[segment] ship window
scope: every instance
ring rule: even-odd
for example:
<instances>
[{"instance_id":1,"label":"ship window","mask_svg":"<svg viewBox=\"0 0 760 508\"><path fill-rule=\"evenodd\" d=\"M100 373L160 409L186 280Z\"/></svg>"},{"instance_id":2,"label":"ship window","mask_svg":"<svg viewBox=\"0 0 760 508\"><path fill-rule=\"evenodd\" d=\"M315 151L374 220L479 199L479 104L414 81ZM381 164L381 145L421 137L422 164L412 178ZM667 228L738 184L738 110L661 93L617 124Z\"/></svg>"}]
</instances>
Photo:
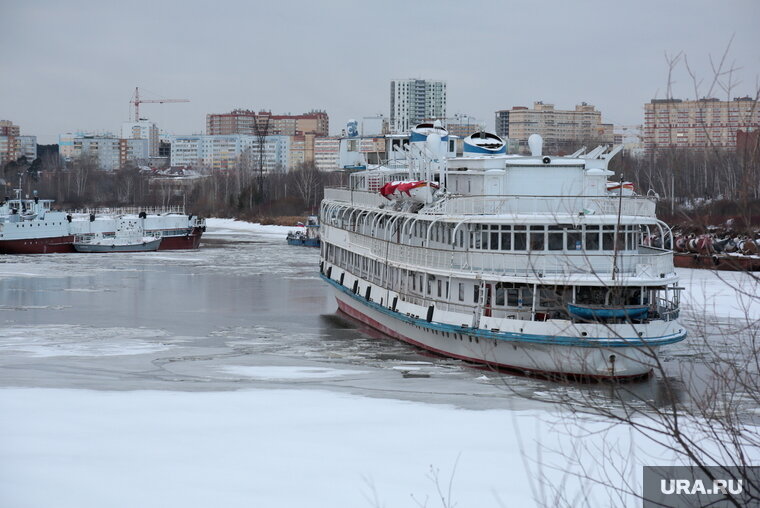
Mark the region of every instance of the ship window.
<instances>
[{"instance_id":1,"label":"ship window","mask_svg":"<svg viewBox=\"0 0 760 508\"><path fill-rule=\"evenodd\" d=\"M599 235L598 226L586 226L585 241L585 250L599 250Z\"/></svg>"},{"instance_id":2,"label":"ship window","mask_svg":"<svg viewBox=\"0 0 760 508\"><path fill-rule=\"evenodd\" d=\"M506 289L501 285L503 284L497 284L496 287L495 301L495 305L500 306L504 306L505 304L505 295Z\"/></svg>"},{"instance_id":3,"label":"ship window","mask_svg":"<svg viewBox=\"0 0 760 508\"><path fill-rule=\"evenodd\" d=\"M474 303L478 303L479 297L479 285L477 284L476 283L473 287L474 291L473 292L473 299Z\"/></svg>"},{"instance_id":4,"label":"ship window","mask_svg":"<svg viewBox=\"0 0 760 508\"><path fill-rule=\"evenodd\" d=\"M582 250L582 235L580 230L572 230L568 229L566 235L566 246L567 250Z\"/></svg>"},{"instance_id":5,"label":"ship window","mask_svg":"<svg viewBox=\"0 0 760 508\"><path fill-rule=\"evenodd\" d=\"M544 250L545 240L544 226L530 226L530 251L539 251Z\"/></svg>"},{"instance_id":6,"label":"ship window","mask_svg":"<svg viewBox=\"0 0 760 508\"><path fill-rule=\"evenodd\" d=\"M480 248L484 249L488 249L489 247L489 241L488 243L489 237L489 233L486 231L484 231L480 233L481 243Z\"/></svg>"},{"instance_id":7,"label":"ship window","mask_svg":"<svg viewBox=\"0 0 760 508\"><path fill-rule=\"evenodd\" d=\"M522 301L521 306L525 304L527 304L532 307L533 295L533 291L532 287L525 287L521 289L521 293Z\"/></svg>"},{"instance_id":8,"label":"ship window","mask_svg":"<svg viewBox=\"0 0 760 508\"><path fill-rule=\"evenodd\" d=\"M506 231L502 231L501 234L501 250L511 250L511 232ZM502 226L503 230L504 226Z\"/></svg>"},{"instance_id":9,"label":"ship window","mask_svg":"<svg viewBox=\"0 0 760 508\"><path fill-rule=\"evenodd\" d=\"M492 231L490 234L490 249L493 250L498 250L499 246L499 233L497 232Z\"/></svg>"},{"instance_id":10,"label":"ship window","mask_svg":"<svg viewBox=\"0 0 760 508\"><path fill-rule=\"evenodd\" d=\"M437 282L437 296L440 298L442 295L442 282L443 281L439 280Z\"/></svg>"},{"instance_id":11,"label":"ship window","mask_svg":"<svg viewBox=\"0 0 760 508\"><path fill-rule=\"evenodd\" d=\"M461 282L457 285L459 286L458 291L458 297L459 301L464 301L465 286L463 282L462 284Z\"/></svg>"},{"instance_id":12,"label":"ship window","mask_svg":"<svg viewBox=\"0 0 760 508\"><path fill-rule=\"evenodd\" d=\"M513 249L516 251L525 251L527 247L527 235L525 231L526 226L514 226L515 230L513 240Z\"/></svg>"},{"instance_id":13,"label":"ship window","mask_svg":"<svg viewBox=\"0 0 760 508\"><path fill-rule=\"evenodd\" d=\"M517 307L519 304L519 289L515 288L507 288L507 305L513 307Z\"/></svg>"},{"instance_id":14,"label":"ship window","mask_svg":"<svg viewBox=\"0 0 760 508\"><path fill-rule=\"evenodd\" d=\"M563 231L555 231L562 228L559 226L549 226L548 241L548 250L558 251L563 249Z\"/></svg>"},{"instance_id":15,"label":"ship window","mask_svg":"<svg viewBox=\"0 0 760 508\"><path fill-rule=\"evenodd\" d=\"M603 226L602 241L602 250L614 250L614 230L614 226L608 225Z\"/></svg>"}]
</instances>

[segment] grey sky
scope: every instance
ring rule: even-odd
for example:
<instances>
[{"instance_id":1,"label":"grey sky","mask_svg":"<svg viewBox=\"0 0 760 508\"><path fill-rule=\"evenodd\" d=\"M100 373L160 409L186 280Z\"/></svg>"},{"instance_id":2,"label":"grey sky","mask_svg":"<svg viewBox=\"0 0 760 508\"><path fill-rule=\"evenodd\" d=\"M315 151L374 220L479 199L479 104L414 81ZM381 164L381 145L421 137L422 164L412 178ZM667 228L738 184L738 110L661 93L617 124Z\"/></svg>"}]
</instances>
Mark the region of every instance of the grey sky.
<instances>
[{"instance_id":1,"label":"grey sky","mask_svg":"<svg viewBox=\"0 0 760 508\"><path fill-rule=\"evenodd\" d=\"M157 121L162 129L179 134L202 132L206 113L228 111L234 108L270 109L275 113L299 113L312 109L325 109L330 116L331 131L336 132L350 119L389 111L389 80L414 76L448 81L448 114L465 113L486 121L491 128L495 110L542 100L564 109L583 101L597 105L607 123L634 124L643 122L643 102L665 95L667 68L663 53L685 51L698 74L710 78L709 54L719 59L733 33L730 60L743 68L735 75L740 82L733 95L755 94L760 67L760 0L690 1L491 1L286 1L276 2L146 1L112 2L0 0L0 119L10 119L21 126L22 134L37 134L40 143L57 142L58 133L77 130L105 130L117 132L129 114L129 98L137 85L147 98L189 98L190 103L141 106L141 115ZM694 90L683 66L675 74L674 96L694 98Z\"/></svg>"}]
</instances>

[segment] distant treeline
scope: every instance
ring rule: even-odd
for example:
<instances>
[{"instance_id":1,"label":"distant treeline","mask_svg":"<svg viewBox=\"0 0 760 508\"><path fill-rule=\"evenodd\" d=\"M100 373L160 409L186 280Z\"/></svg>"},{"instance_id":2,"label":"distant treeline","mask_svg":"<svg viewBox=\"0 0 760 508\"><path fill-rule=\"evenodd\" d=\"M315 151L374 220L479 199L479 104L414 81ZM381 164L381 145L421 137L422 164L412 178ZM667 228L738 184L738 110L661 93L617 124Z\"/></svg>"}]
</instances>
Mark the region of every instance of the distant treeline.
<instances>
[{"instance_id":1,"label":"distant treeline","mask_svg":"<svg viewBox=\"0 0 760 508\"><path fill-rule=\"evenodd\" d=\"M205 216L220 216L252 219L263 217L300 215L316 211L322 198L325 185L341 185L345 183L346 174L318 172L313 165L303 165L287 173L259 174L252 170L233 169L186 177L172 177L130 166L118 171L108 172L99 169L95 158L85 156L73 160L64 165L53 160L40 159L30 162L23 158L6 164L2 171L6 187L5 196L10 197L21 181L22 194L32 196L35 190L40 197L55 200L54 207L64 209L79 209L95 207L138 206L154 207L159 206L184 205L188 212Z\"/></svg>"},{"instance_id":2,"label":"distant treeline","mask_svg":"<svg viewBox=\"0 0 760 508\"><path fill-rule=\"evenodd\" d=\"M55 199L55 206L67 209L94 207L184 205L188 211L206 216L227 216L250 218L297 215L316 211L326 185L346 185L348 176L342 172L330 173L319 172L313 165L305 164L287 173L260 174L256 170L236 169L210 172L195 178L174 178L140 170L134 166L112 172L98 170L96 159L84 156L62 165L56 154L47 150L35 161L18 160L7 163L3 169L7 196L17 187L20 177L25 195L37 190L40 197ZM712 150L698 151L676 150L662 151L647 157L618 156L611 161L610 169L633 183L640 194L655 193L659 196L658 215L670 223L687 223L695 227L718 225L731 218L741 227L751 229L760 225L760 151L756 143L738 153L730 150Z\"/></svg>"}]
</instances>

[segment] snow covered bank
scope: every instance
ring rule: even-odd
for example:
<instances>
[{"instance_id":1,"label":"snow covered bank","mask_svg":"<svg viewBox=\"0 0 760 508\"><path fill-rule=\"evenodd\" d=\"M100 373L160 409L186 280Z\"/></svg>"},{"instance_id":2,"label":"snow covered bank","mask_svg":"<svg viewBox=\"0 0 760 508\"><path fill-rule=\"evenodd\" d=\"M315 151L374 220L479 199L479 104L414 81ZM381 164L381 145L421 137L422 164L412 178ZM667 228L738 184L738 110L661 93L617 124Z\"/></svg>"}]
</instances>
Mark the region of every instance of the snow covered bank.
<instances>
[{"instance_id":1,"label":"snow covered bank","mask_svg":"<svg viewBox=\"0 0 760 508\"><path fill-rule=\"evenodd\" d=\"M205 235L213 236L248 235L257 235L277 237L285 237L289 231L304 229L299 227L291 226L265 225L232 219L216 218L210 218L206 220L207 231Z\"/></svg>"},{"instance_id":2,"label":"snow covered bank","mask_svg":"<svg viewBox=\"0 0 760 508\"><path fill-rule=\"evenodd\" d=\"M555 450L566 447L573 438L541 421L548 414L537 411L477 411L320 391L276 390L192 393L137 391L116 392L8 388L0 390L0 506L78 508L87 506L138 507L307 507L416 506L416 500L437 499L435 482L430 478L431 466L439 471L439 481L444 494L453 475L451 498L459 506L509 506L535 506L530 485L535 479L525 469L521 451L536 458L538 445ZM641 440L620 426L604 433L606 426L597 422L581 423L582 439L613 443L626 450L631 442ZM639 445L637 460L662 465L668 453ZM543 470L559 484L562 474ZM573 489L574 479L564 488Z\"/></svg>"},{"instance_id":3,"label":"snow covered bank","mask_svg":"<svg viewBox=\"0 0 760 508\"><path fill-rule=\"evenodd\" d=\"M682 305L685 311L704 316L728 317L753 321L760 320L760 284L756 278L759 274L754 275L743 272L717 271L698 269L688 269L676 268L677 273L680 277L680 285L686 288L682 296Z\"/></svg>"}]
</instances>

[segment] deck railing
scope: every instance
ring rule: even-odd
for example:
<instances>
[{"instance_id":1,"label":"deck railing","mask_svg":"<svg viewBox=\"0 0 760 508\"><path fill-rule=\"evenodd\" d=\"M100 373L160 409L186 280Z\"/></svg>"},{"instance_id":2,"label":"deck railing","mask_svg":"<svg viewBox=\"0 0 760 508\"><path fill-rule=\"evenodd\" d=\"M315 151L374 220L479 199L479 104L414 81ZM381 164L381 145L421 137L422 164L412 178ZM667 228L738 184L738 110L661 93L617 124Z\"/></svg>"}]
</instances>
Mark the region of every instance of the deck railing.
<instances>
[{"instance_id":1,"label":"deck railing","mask_svg":"<svg viewBox=\"0 0 760 508\"><path fill-rule=\"evenodd\" d=\"M98 207L67 211L71 214L104 215L138 215L141 211L149 215L178 214L185 214L185 210L183 206L144 207Z\"/></svg>"},{"instance_id":2,"label":"deck railing","mask_svg":"<svg viewBox=\"0 0 760 508\"><path fill-rule=\"evenodd\" d=\"M444 270L523 276L562 276L593 275L607 279L613 271L613 253L593 254L586 252L556 252L552 251L519 253L471 251L460 251L411 246L387 241L352 232L346 232L324 224L321 233L324 240L366 254L370 254L379 259L415 267ZM617 274L621 276L644 276L654 278L661 278L673 272L673 254L669 251L655 251L651 248L636 252L624 251L617 254ZM349 248L340 238L348 233Z\"/></svg>"},{"instance_id":3,"label":"deck railing","mask_svg":"<svg viewBox=\"0 0 760 508\"><path fill-rule=\"evenodd\" d=\"M625 196L621 199L617 196L550 196L528 195L472 196L459 196L453 195L421 209L419 213L427 215L506 215L529 214L570 215L586 214L597 215L617 215L619 207L621 215L630 216L655 217L655 200L642 196ZM325 188L325 199L342 201L362 206L375 206L389 202L378 193L344 188Z\"/></svg>"}]
</instances>

